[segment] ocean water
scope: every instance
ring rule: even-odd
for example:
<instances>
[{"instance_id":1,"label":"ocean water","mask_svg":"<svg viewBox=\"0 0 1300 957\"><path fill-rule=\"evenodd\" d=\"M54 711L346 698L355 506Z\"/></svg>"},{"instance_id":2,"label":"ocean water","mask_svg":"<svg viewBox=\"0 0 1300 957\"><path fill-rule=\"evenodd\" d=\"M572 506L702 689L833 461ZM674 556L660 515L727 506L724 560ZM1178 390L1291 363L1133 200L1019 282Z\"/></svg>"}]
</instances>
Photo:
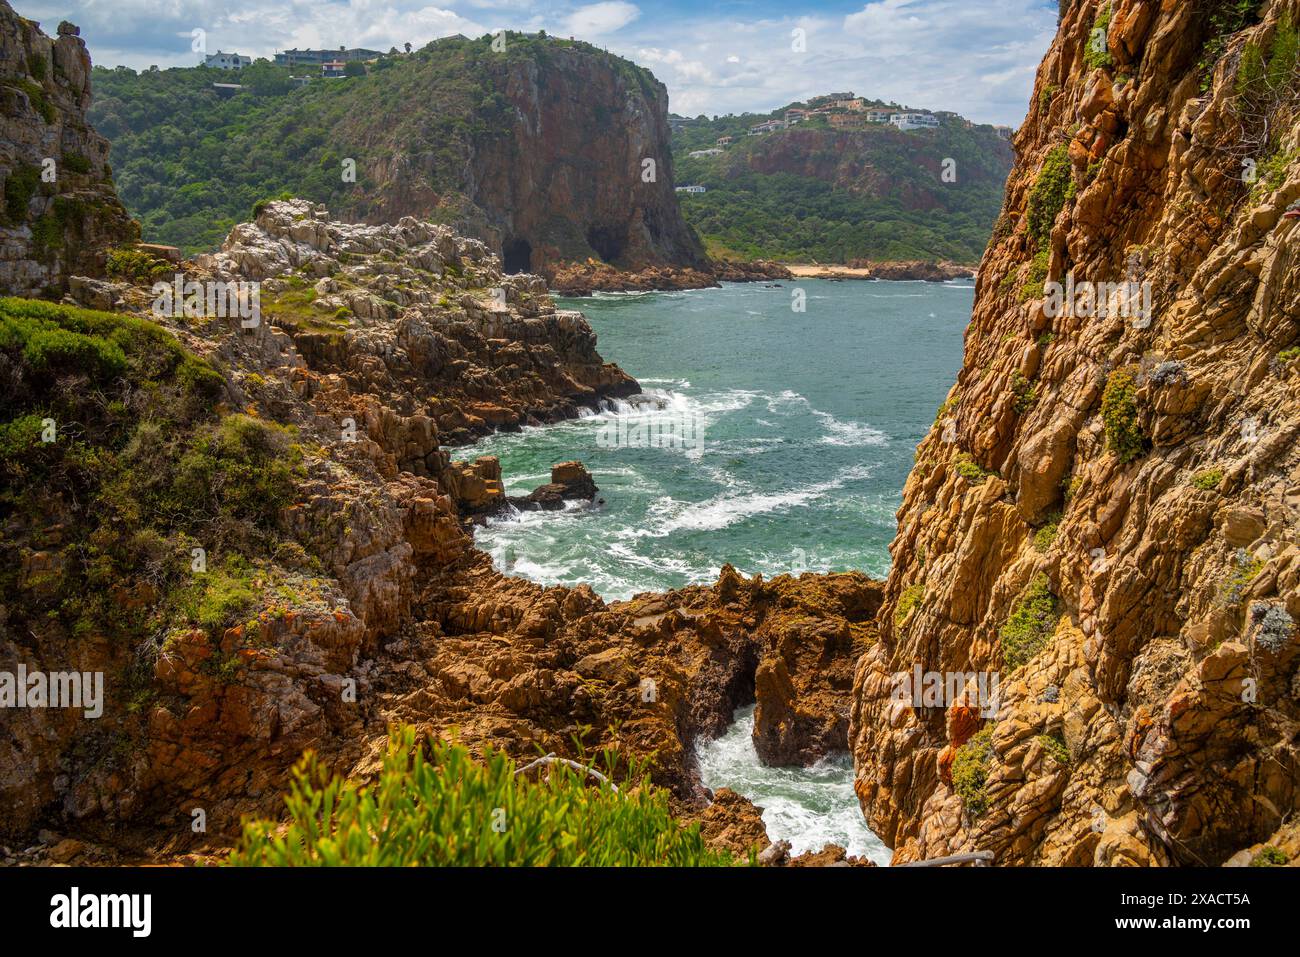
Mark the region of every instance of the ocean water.
<instances>
[{"instance_id":1,"label":"ocean water","mask_svg":"<svg viewBox=\"0 0 1300 957\"><path fill-rule=\"evenodd\" d=\"M702 782L711 789L726 787L746 797L763 809L762 818L769 837L791 841L791 854L820 851L827 843L841 845L851 856L868 857L880 866L888 866L893 853L866 825L854 793L851 760L848 754L829 756L809 768L769 768L760 764L752 739L755 706L751 705L737 710L733 724L721 736L696 748Z\"/></svg>"},{"instance_id":2,"label":"ocean water","mask_svg":"<svg viewBox=\"0 0 1300 957\"><path fill-rule=\"evenodd\" d=\"M598 336L600 352L640 380L646 394L571 422L492 436L456 452L457 457L498 454L509 493L523 494L548 481L552 463L578 458L592 471L604 504L503 516L475 533L500 570L548 584L589 584L608 601L713 580L725 561L745 574L859 569L884 577L901 494L917 442L926 434L961 365L963 333L973 301L973 284L802 280L778 285L732 284L713 290L599 296L562 304L585 312ZM769 768L760 765L751 740L753 707L741 710L726 733L696 750L704 784L730 787L762 807L769 836L791 841L795 854L833 842L885 864L891 853L865 825L853 791L849 756L832 756L809 769ZM806 295L804 312L791 309L797 289Z\"/></svg>"},{"instance_id":3,"label":"ocean water","mask_svg":"<svg viewBox=\"0 0 1300 957\"><path fill-rule=\"evenodd\" d=\"M880 577L887 573L900 493L915 452L961 365L962 337L973 299L973 284L804 280L775 288L759 284L729 284L720 289L604 296L562 302L585 313L597 333L601 354L639 379L646 395L572 422L492 436L455 452L456 456L500 455L508 492L521 495L548 481L551 464L576 457L586 463L601 490L604 505L553 512L522 513L494 521L476 535L501 570L548 584L589 584L608 601L713 580L725 561L745 574L859 569ZM794 290L806 293L806 312L791 310Z\"/></svg>"}]
</instances>

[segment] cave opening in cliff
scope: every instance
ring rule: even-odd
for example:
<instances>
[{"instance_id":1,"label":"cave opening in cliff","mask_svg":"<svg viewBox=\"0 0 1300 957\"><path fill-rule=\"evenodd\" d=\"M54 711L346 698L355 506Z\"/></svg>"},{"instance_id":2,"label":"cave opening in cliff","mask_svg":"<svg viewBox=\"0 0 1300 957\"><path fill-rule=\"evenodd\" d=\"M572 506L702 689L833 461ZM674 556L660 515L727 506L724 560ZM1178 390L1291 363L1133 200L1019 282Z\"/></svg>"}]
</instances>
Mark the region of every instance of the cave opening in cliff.
<instances>
[{"instance_id":1,"label":"cave opening in cliff","mask_svg":"<svg viewBox=\"0 0 1300 957\"><path fill-rule=\"evenodd\" d=\"M588 244L604 262L613 264L622 258L626 242L625 231L613 227L593 226L588 229L586 236Z\"/></svg>"},{"instance_id":2,"label":"cave opening in cliff","mask_svg":"<svg viewBox=\"0 0 1300 957\"><path fill-rule=\"evenodd\" d=\"M503 269L506 274L526 273L531 271L531 245L526 239L518 238L507 242L503 246L502 253Z\"/></svg>"}]
</instances>

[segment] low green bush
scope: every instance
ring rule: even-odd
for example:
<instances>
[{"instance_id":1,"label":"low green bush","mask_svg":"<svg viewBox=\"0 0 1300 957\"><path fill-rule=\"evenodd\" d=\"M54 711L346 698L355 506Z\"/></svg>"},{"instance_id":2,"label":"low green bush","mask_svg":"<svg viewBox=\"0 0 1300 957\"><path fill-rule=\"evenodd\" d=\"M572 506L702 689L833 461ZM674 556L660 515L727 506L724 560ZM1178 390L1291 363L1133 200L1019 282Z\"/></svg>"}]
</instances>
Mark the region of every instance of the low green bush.
<instances>
[{"instance_id":1,"label":"low green bush","mask_svg":"<svg viewBox=\"0 0 1300 957\"><path fill-rule=\"evenodd\" d=\"M1004 665L1010 671L1014 671L1026 663L1045 647L1054 631L1060 616L1058 601L1051 592L1046 574L1039 574L1032 581L999 633Z\"/></svg>"},{"instance_id":2,"label":"low green bush","mask_svg":"<svg viewBox=\"0 0 1300 957\"><path fill-rule=\"evenodd\" d=\"M729 856L706 848L697 823L684 828L670 815L666 793L646 784L616 790L608 783L595 784L564 764L551 764L540 781L518 774L514 760L490 750L481 764L464 747L438 740L427 750L416 745L413 728L395 729L377 781L366 786L334 776L310 753L297 767L286 802L289 816L287 830L271 819L248 821L228 864L240 866L721 866L733 863Z\"/></svg>"},{"instance_id":3,"label":"low green bush","mask_svg":"<svg viewBox=\"0 0 1300 957\"><path fill-rule=\"evenodd\" d=\"M905 588L901 594L894 613L894 622L896 627L901 626L919 605L924 595L924 584L916 583Z\"/></svg>"},{"instance_id":4,"label":"low green bush","mask_svg":"<svg viewBox=\"0 0 1300 957\"><path fill-rule=\"evenodd\" d=\"M1216 491L1224 476L1223 468L1212 468L1196 473L1191 484L1197 489L1203 491Z\"/></svg>"},{"instance_id":5,"label":"low green bush","mask_svg":"<svg viewBox=\"0 0 1300 957\"><path fill-rule=\"evenodd\" d=\"M1061 144L1052 149L1047 155L1029 195L1027 210L1027 224L1029 233L1040 249L1046 247L1055 221L1068 199L1072 198L1074 187L1067 145Z\"/></svg>"},{"instance_id":6,"label":"low green bush","mask_svg":"<svg viewBox=\"0 0 1300 957\"><path fill-rule=\"evenodd\" d=\"M1102 414L1109 448L1126 464L1146 453L1147 441L1140 428L1135 400L1137 371L1137 366L1127 366L1113 371L1108 378L1102 401Z\"/></svg>"},{"instance_id":7,"label":"low green bush","mask_svg":"<svg viewBox=\"0 0 1300 957\"><path fill-rule=\"evenodd\" d=\"M986 787L988 773L994 753L992 744L993 726L989 725L984 727L956 751L951 771L953 789L960 798L965 809L972 817L981 815L987 808L988 798Z\"/></svg>"}]
</instances>

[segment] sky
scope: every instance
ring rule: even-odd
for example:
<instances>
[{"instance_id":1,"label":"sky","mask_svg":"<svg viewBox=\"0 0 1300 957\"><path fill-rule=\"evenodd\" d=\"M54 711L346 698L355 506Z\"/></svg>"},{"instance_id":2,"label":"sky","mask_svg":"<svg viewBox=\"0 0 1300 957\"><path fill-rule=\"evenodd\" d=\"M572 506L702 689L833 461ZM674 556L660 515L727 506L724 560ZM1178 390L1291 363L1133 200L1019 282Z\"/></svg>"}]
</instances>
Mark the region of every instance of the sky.
<instances>
[{"instance_id":1,"label":"sky","mask_svg":"<svg viewBox=\"0 0 1300 957\"><path fill-rule=\"evenodd\" d=\"M502 28L583 39L649 68L668 87L672 112L685 115L764 112L823 93L847 92L917 108L954 111L978 122L1018 126L1026 114L1035 71L1055 32L1057 0L625 0L259 0L9 0L19 14L38 21L51 36L61 19L78 24L96 65L164 68L197 64L196 29L210 54L220 50L259 57L287 48L366 47L382 51L460 33L473 38Z\"/></svg>"}]
</instances>

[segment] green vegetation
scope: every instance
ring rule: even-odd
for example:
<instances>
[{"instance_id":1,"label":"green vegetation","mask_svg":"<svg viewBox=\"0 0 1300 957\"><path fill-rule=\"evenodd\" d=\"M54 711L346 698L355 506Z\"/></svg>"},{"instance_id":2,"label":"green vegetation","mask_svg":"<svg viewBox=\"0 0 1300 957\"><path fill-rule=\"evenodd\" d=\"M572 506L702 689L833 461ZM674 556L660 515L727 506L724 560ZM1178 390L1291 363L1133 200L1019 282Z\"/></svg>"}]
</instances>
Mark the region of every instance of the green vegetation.
<instances>
[{"instance_id":1,"label":"green vegetation","mask_svg":"<svg viewBox=\"0 0 1300 957\"><path fill-rule=\"evenodd\" d=\"M1051 592L1047 576L1040 573L1032 581L999 633L1004 665L1009 671L1014 671L1030 660L1045 647L1055 629L1060 617L1058 600Z\"/></svg>"},{"instance_id":2,"label":"green vegetation","mask_svg":"<svg viewBox=\"0 0 1300 957\"><path fill-rule=\"evenodd\" d=\"M1045 295L1045 283L1049 269L1050 251L1044 248L1037 253L1031 261L1025 281L1021 288L1019 297L1021 302L1025 302L1035 299L1042 299Z\"/></svg>"},{"instance_id":3,"label":"green vegetation","mask_svg":"<svg viewBox=\"0 0 1300 957\"><path fill-rule=\"evenodd\" d=\"M894 625L900 628L920 604L924 595L924 584L916 583L905 588L901 594L894 613Z\"/></svg>"},{"instance_id":4,"label":"green vegetation","mask_svg":"<svg viewBox=\"0 0 1300 957\"><path fill-rule=\"evenodd\" d=\"M491 36L476 39L444 38L409 55L389 59L368 75L292 84L289 70L261 60L235 73L200 67L137 72L124 67L93 70L95 100L88 119L112 144L112 162L119 194L151 240L177 245L188 254L214 249L257 202L285 192L329 205L335 213L363 212L367 199L380 189L373 172L388 166L396 142L406 154L420 157L420 187L448 197L447 220L458 218L468 159L474 149L509 135L513 112L505 92L507 75L529 62L540 67L566 50L607 61L630 86L657 96L660 88L647 70L581 42L509 33L505 54L490 51ZM226 98L211 87L216 82L240 82L246 89ZM343 158L356 159L357 183L345 183L341 176Z\"/></svg>"},{"instance_id":5,"label":"green vegetation","mask_svg":"<svg viewBox=\"0 0 1300 957\"><path fill-rule=\"evenodd\" d=\"M685 217L704 240L711 255L804 262L847 263L857 260L934 260L979 261L1001 207L1003 189L1012 158L1011 150L991 126L967 127L959 117L943 116L937 129L903 132L885 124L867 124L855 129L833 129L819 116L788 129L749 137L749 127L811 104L800 102L763 115L699 117L673 134L674 180L678 185L704 185L708 192L678 196ZM956 161L957 183L944 183L935 157L949 157ZM691 158L688 153L713 147L722 135L734 138L722 155ZM901 110L897 104L877 104L881 110Z\"/></svg>"},{"instance_id":6,"label":"green vegetation","mask_svg":"<svg viewBox=\"0 0 1300 957\"><path fill-rule=\"evenodd\" d=\"M1038 736L1037 740L1047 753L1060 764L1068 766L1071 762L1071 756L1067 745L1062 735L1058 732L1053 734L1043 734Z\"/></svg>"},{"instance_id":7,"label":"green vegetation","mask_svg":"<svg viewBox=\"0 0 1300 957\"><path fill-rule=\"evenodd\" d=\"M970 453L959 453L954 460L954 471L972 485L979 485L995 473L987 470L978 465Z\"/></svg>"},{"instance_id":8,"label":"green vegetation","mask_svg":"<svg viewBox=\"0 0 1300 957\"><path fill-rule=\"evenodd\" d=\"M1282 364L1286 364L1300 357L1300 346L1293 346L1279 352L1276 356L1276 360Z\"/></svg>"},{"instance_id":9,"label":"green vegetation","mask_svg":"<svg viewBox=\"0 0 1300 957\"><path fill-rule=\"evenodd\" d=\"M1109 447L1123 463L1131 462L1145 453L1147 441L1139 426L1135 399L1137 366L1127 366L1113 371L1109 377L1103 394L1102 414Z\"/></svg>"},{"instance_id":10,"label":"green vegetation","mask_svg":"<svg viewBox=\"0 0 1300 957\"><path fill-rule=\"evenodd\" d=\"M4 182L4 223L13 227L26 221L31 200L35 196L40 183L40 170L37 166L20 164L13 168Z\"/></svg>"},{"instance_id":11,"label":"green vegetation","mask_svg":"<svg viewBox=\"0 0 1300 957\"><path fill-rule=\"evenodd\" d=\"M552 764L539 782L517 774L514 760L492 750L478 764L464 747L443 741L417 747L411 727L394 730L378 779L367 787L334 776L310 753L295 769L295 779L286 801L290 824L282 834L276 821L249 821L228 863L243 866L728 866L733 860L706 848L697 824L683 828L669 813L666 793L645 784L616 791L609 783L591 784L579 772L563 764ZM618 763L612 751L602 754L607 768Z\"/></svg>"},{"instance_id":12,"label":"green vegetation","mask_svg":"<svg viewBox=\"0 0 1300 957\"><path fill-rule=\"evenodd\" d=\"M938 425L953 412L960 403L960 393L956 392L942 403L936 412L934 424Z\"/></svg>"},{"instance_id":13,"label":"green vegetation","mask_svg":"<svg viewBox=\"0 0 1300 957\"><path fill-rule=\"evenodd\" d=\"M961 800L966 811L973 817L977 817L987 809L988 799L986 788L987 779L994 753L992 742L993 726L984 727L956 751L951 770L953 789Z\"/></svg>"},{"instance_id":14,"label":"green vegetation","mask_svg":"<svg viewBox=\"0 0 1300 957\"><path fill-rule=\"evenodd\" d=\"M1014 397L1013 406L1017 414L1022 415L1028 411L1038 399L1037 390L1034 383L1017 370L1012 373L1011 387Z\"/></svg>"},{"instance_id":15,"label":"green vegetation","mask_svg":"<svg viewBox=\"0 0 1300 957\"><path fill-rule=\"evenodd\" d=\"M1300 34L1290 13L1286 11L1280 19L1267 47L1251 41L1242 50L1234 79L1234 99L1230 105L1242 125L1238 135L1248 154L1259 160L1251 197L1256 198L1282 184L1289 168L1300 158L1294 149L1284 149L1283 132L1292 126L1300 108Z\"/></svg>"},{"instance_id":16,"label":"green vegetation","mask_svg":"<svg viewBox=\"0 0 1300 957\"><path fill-rule=\"evenodd\" d=\"M1234 554L1233 569L1226 577L1220 588L1220 599L1225 605L1236 606L1242 602L1246 589L1264 568L1265 562L1261 559L1252 558L1245 550L1239 550Z\"/></svg>"},{"instance_id":17,"label":"green vegetation","mask_svg":"<svg viewBox=\"0 0 1300 957\"><path fill-rule=\"evenodd\" d=\"M1214 67L1223 55L1230 37L1258 20L1258 13L1263 0L1222 0L1210 11L1207 27L1208 38L1196 71L1201 78L1200 88L1202 93L1207 92L1212 82Z\"/></svg>"},{"instance_id":18,"label":"green vegetation","mask_svg":"<svg viewBox=\"0 0 1300 957\"><path fill-rule=\"evenodd\" d=\"M1041 90L1039 96L1039 106L1041 111L1045 113L1049 110L1054 99L1059 89L1055 84L1047 84Z\"/></svg>"},{"instance_id":19,"label":"green vegetation","mask_svg":"<svg viewBox=\"0 0 1300 957\"><path fill-rule=\"evenodd\" d=\"M1047 154L1028 199L1027 222L1029 233L1040 249L1046 247L1056 218L1074 191L1068 148L1064 143L1055 147Z\"/></svg>"},{"instance_id":20,"label":"green vegetation","mask_svg":"<svg viewBox=\"0 0 1300 957\"><path fill-rule=\"evenodd\" d=\"M1109 69L1113 64L1113 58L1109 51L1107 39L1107 35L1112 17L1112 4L1109 0L1094 21L1089 35L1089 39L1085 53L1085 61L1088 67Z\"/></svg>"},{"instance_id":21,"label":"green vegetation","mask_svg":"<svg viewBox=\"0 0 1300 957\"><path fill-rule=\"evenodd\" d=\"M252 604L268 575L263 565L279 551L279 513L294 497L304 455L288 430L242 414L220 416L215 408L225 386L217 370L185 350L166 329L142 319L28 300L4 299L0 301L0 362L13 371L13 387L0 396L0 517L11 531L1 545L0 603L10 609L10 625L23 628L59 628L71 636L101 636L140 649L141 661L150 661L166 632L188 624L211 630L229 626ZM51 550L54 569L38 590L19 582L23 556L37 550ZM206 556L205 575L193 568L195 548ZM56 527L59 535L46 542L44 530Z\"/></svg>"},{"instance_id":22,"label":"green vegetation","mask_svg":"<svg viewBox=\"0 0 1300 957\"><path fill-rule=\"evenodd\" d=\"M1041 553L1045 553L1049 551L1057 536L1062 515L1057 511L1048 516L1046 523L1035 532L1033 543L1035 550Z\"/></svg>"},{"instance_id":23,"label":"green vegetation","mask_svg":"<svg viewBox=\"0 0 1300 957\"><path fill-rule=\"evenodd\" d=\"M1071 474L1062 479L1062 492L1064 501L1068 503L1077 493L1082 484L1082 478Z\"/></svg>"},{"instance_id":24,"label":"green vegetation","mask_svg":"<svg viewBox=\"0 0 1300 957\"><path fill-rule=\"evenodd\" d=\"M175 269L173 264L146 251L127 247L120 247L108 250L106 270L110 278L145 285L149 285L174 273Z\"/></svg>"},{"instance_id":25,"label":"green vegetation","mask_svg":"<svg viewBox=\"0 0 1300 957\"><path fill-rule=\"evenodd\" d=\"M64 171L82 175L90 174L91 170L90 162L84 157L76 153L64 152L61 157L61 166Z\"/></svg>"},{"instance_id":26,"label":"green vegetation","mask_svg":"<svg viewBox=\"0 0 1300 957\"><path fill-rule=\"evenodd\" d=\"M1217 489L1224 476L1223 468L1212 468L1196 473L1191 483L1196 489L1209 492Z\"/></svg>"},{"instance_id":27,"label":"green vegetation","mask_svg":"<svg viewBox=\"0 0 1300 957\"><path fill-rule=\"evenodd\" d=\"M1284 866L1289 863L1289 857L1284 851L1274 845L1266 845L1252 858L1250 866L1259 867Z\"/></svg>"}]
</instances>

